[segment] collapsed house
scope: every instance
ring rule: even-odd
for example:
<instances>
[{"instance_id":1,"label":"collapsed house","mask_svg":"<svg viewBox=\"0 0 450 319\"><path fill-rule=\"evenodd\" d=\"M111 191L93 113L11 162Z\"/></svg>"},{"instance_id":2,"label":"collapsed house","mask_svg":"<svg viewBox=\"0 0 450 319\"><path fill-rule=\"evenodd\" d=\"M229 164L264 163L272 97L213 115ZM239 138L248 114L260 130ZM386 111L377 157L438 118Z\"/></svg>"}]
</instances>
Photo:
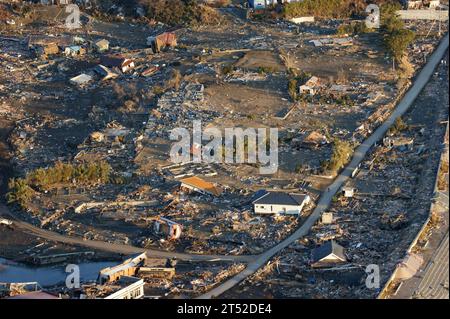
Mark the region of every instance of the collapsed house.
<instances>
[{"instance_id":1,"label":"collapsed house","mask_svg":"<svg viewBox=\"0 0 450 319\"><path fill-rule=\"evenodd\" d=\"M159 71L159 67L155 66L151 66L149 67L142 72L141 75L144 77L148 77L154 74Z\"/></svg>"},{"instance_id":2,"label":"collapsed house","mask_svg":"<svg viewBox=\"0 0 450 319\"><path fill-rule=\"evenodd\" d=\"M330 267L336 266L345 263L347 259L344 252L344 248L338 244L333 240L331 240L326 242L322 245L312 250L311 261L311 266L315 268Z\"/></svg>"},{"instance_id":3,"label":"collapsed house","mask_svg":"<svg viewBox=\"0 0 450 319\"><path fill-rule=\"evenodd\" d=\"M119 69L123 72L121 73L126 73L131 70L135 67L135 64L133 60L123 57L119 55L102 55L100 59L100 65L102 65L111 68L115 68Z\"/></svg>"},{"instance_id":4,"label":"collapsed house","mask_svg":"<svg viewBox=\"0 0 450 319\"><path fill-rule=\"evenodd\" d=\"M40 286L38 282L23 282L21 283L0 283L0 298L11 297L28 294L29 293L39 292L42 291L42 287Z\"/></svg>"},{"instance_id":5,"label":"collapsed house","mask_svg":"<svg viewBox=\"0 0 450 319\"><path fill-rule=\"evenodd\" d=\"M70 46L65 48L64 53L66 56L75 57L83 55L87 52L85 48L80 46L74 45L76 46Z\"/></svg>"},{"instance_id":6,"label":"collapsed house","mask_svg":"<svg viewBox=\"0 0 450 319\"><path fill-rule=\"evenodd\" d=\"M38 282L22 282L18 283L0 283L0 298L11 299L36 299L40 300L49 299L61 299L60 295L54 294L43 289Z\"/></svg>"},{"instance_id":7,"label":"collapsed house","mask_svg":"<svg viewBox=\"0 0 450 319\"><path fill-rule=\"evenodd\" d=\"M397 263L395 274L395 279L402 280L406 280L411 278L415 275L422 265L423 263L423 258L420 256L416 254L411 253L406 256L398 265Z\"/></svg>"},{"instance_id":8,"label":"collapsed house","mask_svg":"<svg viewBox=\"0 0 450 319\"><path fill-rule=\"evenodd\" d=\"M326 136L316 131L313 131L304 138L303 143L306 147L310 147L315 148L328 144L329 142Z\"/></svg>"},{"instance_id":9,"label":"collapsed house","mask_svg":"<svg viewBox=\"0 0 450 319\"><path fill-rule=\"evenodd\" d=\"M58 45L54 43L50 43L42 47L38 47L36 50L37 55L41 56L39 57L43 57L47 58L49 56L58 54L60 51Z\"/></svg>"},{"instance_id":10,"label":"collapsed house","mask_svg":"<svg viewBox=\"0 0 450 319\"><path fill-rule=\"evenodd\" d=\"M159 52L163 49L167 47L176 47L177 45L177 38L175 33L171 32L165 32L161 34L153 37L148 37L147 40L147 45L151 46L154 52Z\"/></svg>"},{"instance_id":11,"label":"collapsed house","mask_svg":"<svg viewBox=\"0 0 450 319\"><path fill-rule=\"evenodd\" d=\"M139 278L128 276L122 276L114 283L117 287L115 291L109 295L103 298L105 299L140 299L144 297L144 280Z\"/></svg>"},{"instance_id":12,"label":"collapsed house","mask_svg":"<svg viewBox=\"0 0 450 319\"><path fill-rule=\"evenodd\" d=\"M168 219L163 217L159 217L155 222L154 225L154 229L155 233L159 235L163 235L169 240L175 240L179 238L180 238L182 231L182 226L179 224Z\"/></svg>"},{"instance_id":13,"label":"collapsed house","mask_svg":"<svg viewBox=\"0 0 450 319\"><path fill-rule=\"evenodd\" d=\"M440 5L440 0L431 0L427 1L419 0L406 0L406 8L410 10L413 9L421 9L425 8L430 9L435 9L439 7Z\"/></svg>"},{"instance_id":14,"label":"collapsed house","mask_svg":"<svg viewBox=\"0 0 450 319\"><path fill-rule=\"evenodd\" d=\"M146 257L145 252L133 258L127 259L121 264L113 267L109 267L101 270L98 277L98 283L103 284L110 282L115 282L123 276L135 276L137 272L138 267L143 261Z\"/></svg>"},{"instance_id":15,"label":"collapsed house","mask_svg":"<svg viewBox=\"0 0 450 319\"><path fill-rule=\"evenodd\" d=\"M143 263L138 270L138 277L146 279L165 279L172 280L175 275L175 267L174 269L175 261L171 260L156 258L146 258Z\"/></svg>"},{"instance_id":16,"label":"collapsed house","mask_svg":"<svg viewBox=\"0 0 450 319\"><path fill-rule=\"evenodd\" d=\"M385 137L382 142L385 147L394 148L398 148L401 150L413 150L414 140L413 138L401 137Z\"/></svg>"},{"instance_id":17,"label":"collapsed house","mask_svg":"<svg viewBox=\"0 0 450 319\"><path fill-rule=\"evenodd\" d=\"M92 257L96 254L90 250L85 252L76 252L56 254L51 255L39 256L31 256L25 259L29 262L35 265L41 265L39 266L45 265L56 264L70 261L74 261L79 260L82 258L88 258Z\"/></svg>"},{"instance_id":18,"label":"collapsed house","mask_svg":"<svg viewBox=\"0 0 450 319\"><path fill-rule=\"evenodd\" d=\"M254 206L254 212L257 214L273 214L296 215L300 215L304 206L310 203L310 196L305 194L301 194L281 192L268 192L252 202Z\"/></svg>"},{"instance_id":19,"label":"collapsed house","mask_svg":"<svg viewBox=\"0 0 450 319\"><path fill-rule=\"evenodd\" d=\"M101 76L102 76L102 81L105 81L109 79L113 79L118 77L118 74L113 72L108 68L107 67L100 64L101 65L97 65L94 69L95 72Z\"/></svg>"},{"instance_id":20,"label":"collapsed house","mask_svg":"<svg viewBox=\"0 0 450 319\"><path fill-rule=\"evenodd\" d=\"M324 38L308 41L311 43L316 47L329 46L339 46L344 47L353 45L353 39L350 37L345 37L343 38Z\"/></svg>"},{"instance_id":21,"label":"collapsed house","mask_svg":"<svg viewBox=\"0 0 450 319\"><path fill-rule=\"evenodd\" d=\"M54 37L33 35L29 37L28 41L28 45L29 49L34 50L35 54L39 57L43 58L47 58L52 55L58 54L60 51L60 47L66 47L71 45L73 41L71 37Z\"/></svg>"},{"instance_id":22,"label":"collapsed house","mask_svg":"<svg viewBox=\"0 0 450 319\"><path fill-rule=\"evenodd\" d=\"M78 298L82 299L140 299L144 297L144 289L145 283L143 279L135 277L129 276L121 276L119 279L113 282L107 282L103 284L99 284L83 285L82 292Z\"/></svg>"},{"instance_id":23,"label":"collapsed house","mask_svg":"<svg viewBox=\"0 0 450 319\"><path fill-rule=\"evenodd\" d=\"M151 258L145 252L127 260L116 266L102 269L99 273L97 282L101 285L118 281L122 276L135 277L144 273L148 278L153 274L157 278L172 278L175 274L175 270L171 265L173 264L170 260L163 258Z\"/></svg>"},{"instance_id":24,"label":"collapsed house","mask_svg":"<svg viewBox=\"0 0 450 319\"><path fill-rule=\"evenodd\" d=\"M99 272L98 283L85 289L85 293L84 298L122 299L140 299L144 297L144 288L145 284L144 279L157 279L172 280L175 274L174 262L168 259L162 258L151 258L145 252L132 258L126 260L121 264L103 269Z\"/></svg>"},{"instance_id":25,"label":"collapsed house","mask_svg":"<svg viewBox=\"0 0 450 319\"><path fill-rule=\"evenodd\" d=\"M318 77L314 76L312 76L307 82L299 87L299 93L301 94L305 94L310 95L312 96L316 94L318 90L320 85L320 81Z\"/></svg>"},{"instance_id":26,"label":"collapsed house","mask_svg":"<svg viewBox=\"0 0 450 319\"><path fill-rule=\"evenodd\" d=\"M181 183L180 188L182 189L191 191L199 193L205 195L211 195L217 197L222 193L222 190L218 187L212 183L206 181L198 177L194 176L190 177L180 180Z\"/></svg>"},{"instance_id":27,"label":"collapsed house","mask_svg":"<svg viewBox=\"0 0 450 319\"><path fill-rule=\"evenodd\" d=\"M83 73L70 79L70 83L76 85L82 86L87 84L88 83L92 80L92 76Z\"/></svg>"}]
</instances>

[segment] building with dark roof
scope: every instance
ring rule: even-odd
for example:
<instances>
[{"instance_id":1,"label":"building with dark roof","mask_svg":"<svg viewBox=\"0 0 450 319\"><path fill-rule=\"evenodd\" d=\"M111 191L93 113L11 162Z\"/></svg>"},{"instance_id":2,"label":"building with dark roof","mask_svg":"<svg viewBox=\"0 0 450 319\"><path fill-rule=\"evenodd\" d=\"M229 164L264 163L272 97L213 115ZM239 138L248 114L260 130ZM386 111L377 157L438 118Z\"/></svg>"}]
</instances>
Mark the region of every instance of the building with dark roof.
<instances>
[{"instance_id":1,"label":"building with dark roof","mask_svg":"<svg viewBox=\"0 0 450 319\"><path fill-rule=\"evenodd\" d=\"M311 261L311 266L316 268L325 267L331 267L339 264L346 263L347 259L344 252L344 248L338 244L333 240L331 240L326 242L322 245L312 250Z\"/></svg>"},{"instance_id":2,"label":"building with dark roof","mask_svg":"<svg viewBox=\"0 0 450 319\"><path fill-rule=\"evenodd\" d=\"M301 194L281 192L277 192L271 191L272 192L267 192L260 197L253 201L254 209L255 213L260 214L282 214L297 215L301 214L303 207L310 202L310 197L305 194Z\"/></svg>"}]
</instances>

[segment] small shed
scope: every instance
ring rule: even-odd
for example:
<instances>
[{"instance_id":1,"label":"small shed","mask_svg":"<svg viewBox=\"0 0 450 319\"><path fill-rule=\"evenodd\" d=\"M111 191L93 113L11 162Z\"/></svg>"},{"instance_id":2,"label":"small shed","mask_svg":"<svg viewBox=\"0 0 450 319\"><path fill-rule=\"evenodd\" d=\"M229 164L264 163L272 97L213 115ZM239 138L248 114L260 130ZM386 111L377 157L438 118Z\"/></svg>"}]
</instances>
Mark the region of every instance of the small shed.
<instances>
[{"instance_id":1,"label":"small shed","mask_svg":"<svg viewBox=\"0 0 450 319\"><path fill-rule=\"evenodd\" d=\"M76 57L77 56L83 55L86 53L86 49L80 46L68 46L70 47L66 47L64 52L66 56Z\"/></svg>"},{"instance_id":2,"label":"small shed","mask_svg":"<svg viewBox=\"0 0 450 319\"><path fill-rule=\"evenodd\" d=\"M109 41L105 39L103 39L96 42L95 43L95 47L97 52L105 52L109 50Z\"/></svg>"},{"instance_id":3,"label":"small shed","mask_svg":"<svg viewBox=\"0 0 450 319\"><path fill-rule=\"evenodd\" d=\"M135 67L134 61L132 60L119 55L105 55L100 57L100 64L111 68L116 68L120 69L123 73L125 73L131 70Z\"/></svg>"},{"instance_id":4,"label":"small shed","mask_svg":"<svg viewBox=\"0 0 450 319\"><path fill-rule=\"evenodd\" d=\"M176 47L177 45L177 38L175 33L171 32L165 32L161 34L153 37L148 37L147 40L147 45L151 46L154 52L160 52L162 48L169 47Z\"/></svg>"},{"instance_id":5,"label":"small shed","mask_svg":"<svg viewBox=\"0 0 450 319\"><path fill-rule=\"evenodd\" d=\"M342 192L344 196L345 197L349 198L353 197L355 192L355 188L351 187L343 187Z\"/></svg>"},{"instance_id":6,"label":"small shed","mask_svg":"<svg viewBox=\"0 0 450 319\"><path fill-rule=\"evenodd\" d=\"M331 224L333 221L333 213L329 212L324 212L322 215L322 224Z\"/></svg>"}]
</instances>

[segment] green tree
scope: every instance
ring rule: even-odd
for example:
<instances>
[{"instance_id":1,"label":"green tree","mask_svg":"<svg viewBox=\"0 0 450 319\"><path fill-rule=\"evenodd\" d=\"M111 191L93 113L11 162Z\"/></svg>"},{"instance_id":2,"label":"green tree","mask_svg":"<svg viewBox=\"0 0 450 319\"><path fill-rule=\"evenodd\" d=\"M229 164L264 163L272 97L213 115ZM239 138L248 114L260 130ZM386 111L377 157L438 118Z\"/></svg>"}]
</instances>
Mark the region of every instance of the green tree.
<instances>
[{"instance_id":1,"label":"green tree","mask_svg":"<svg viewBox=\"0 0 450 319\"><path fill-rule=\"evenodd\" d=\"M33 195L34 191L27 183L24 179L16 179L14 178L9 181L8 185L9 191L6 195L7 201L9 204L16 203L25 208L27 204Z\"/></svg>"},{"instance_id":2,"label":"green tree","mask_svg":"<svg viewBox=\"0 0 450 319\"><path fill-rule=\"evenodd\" d=\"M353 152L353 148L350 142L336 138L333 144L333 152L330 160L325 163L325 168L331 171L336 172L341 169L344 165L348 163Z\"/></svg>"},{"instance_id":3,"label":"green tree","mask_svg":"<svg viewBox=\"0 0 450 319\"><path fill-rule=\"evenodd\" d=\"M395 64L395 62L399 63L403 57L409 45L411 44L415 37L415 33L413 31L406 29L404 23L395 12L401 8L398 4L386 4L381 7L381 15L382 29L384 33L384 40L385 46L387 50L392 57Z\"/></svg>"},{"instance_id":4,"label":"green tree","mask_svg":"<svg viewBox=\"0 0 450 319\"><path fill-rule=\"evenodd\" d=\"M389 52L395 61L395 62L399 63L403 57L409 45L411 44L415 37L415 35L413 31L406 29L401 29L399 30L395 30L390 33L386 34L384 41L387 48Z\"/></svg>"},{"instance_id":5,"label":"green tree","mask_svg":"<svg viewBox=\"0 0 450 319\"><path fill-rule=\"evenodd\" d=\"M297 98L297 80L295 79L290 79L288 85L288 90L289 94L294 102Z\"/></svg>"}]
</instances>

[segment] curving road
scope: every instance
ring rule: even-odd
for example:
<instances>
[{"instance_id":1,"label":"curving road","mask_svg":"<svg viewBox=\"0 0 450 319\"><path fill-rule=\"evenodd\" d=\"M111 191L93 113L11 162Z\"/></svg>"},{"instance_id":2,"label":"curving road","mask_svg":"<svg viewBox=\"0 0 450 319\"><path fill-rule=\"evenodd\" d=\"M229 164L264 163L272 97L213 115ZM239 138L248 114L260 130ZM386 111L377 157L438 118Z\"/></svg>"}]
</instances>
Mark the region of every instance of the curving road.
<instances>
[{"instance_id":1,"label":"curving road","mask_svg":"<svg viewBox=\"0 0 450 319\"><path fill-rule=\"evenodd\" d=\"M277 253L308 233L311 228L329 206L333 197L344 183L349 179L352 173L364 159L367 153L385 134L393 123L407 111L429 80L439 62L448 48L449 38L447 34L417 77L413 85L388 119L376 129L374 133L355 150L352 160L331 185L322 195L315 209L302 226L291 235L280 243L261 254L256 256L234 256L189 254L145 249L128 245L116 244L101 241L83 240L82 238L70 237L51 232L21 221L15 220L14 223L16 227L27 232L49 240L70 244L80 245L91 248L125 254L132 254L147 251L149 255L157 257L176 258L181 260L204 261L223 261L244 262L248 263L246 269L227 281L199 297L203 299L217 297L254 273L268 262ZM0 203L0 215L12 216L7 207Z\"/></svg>"},{"instance_id":2,"label":"curving road","mask_svg":"<svg viewBox=\"0 0 450 319\"><path fill-rule=\"evenodd\" d=\"M246 269L229 280L201 296L199 298L203 299L208 298L214 298L220 295L254 273L268 262L277 253L308 233L310 229L320 217L322 213L329 207L333 197L344 183L349 179L352 173L364 159L367 153L385 134L397 118L401 117L409 108L430 79L436 67L441 60L448 48L449 40L448 33L442 40L438 47L432 55L427 63L416 78L414 83L388 119L374 131L374 133L361 144L356 150L350 163L335 180L329 188L322 195L315 209L302 226L289 237L277 245L260 255L253 261L249 263Z\"/></svg>"},{"instance_id":3,"label":"curving road","mask_svg":"<svg viewBox=\"0 0 450 319\"><path fill-rule=\"evenodd\" d=\"M128 255L140 253L146 251L149 256L165 258L176 258L180 260L201 261L221 261L244 262L248 262L254 259L256 256L243 256L205 255L170 252L158 250L146 249L129 245L121 244L116 244L102 241L88 240L78 237L71 237L63 235L37 227L25 222L16 219L13 216L5 205L0 204L0 216L2 215L14 221L14 227L30 234L53 241L73 245L79 245L95 249Z\"/></svg>"}]
</instances>

